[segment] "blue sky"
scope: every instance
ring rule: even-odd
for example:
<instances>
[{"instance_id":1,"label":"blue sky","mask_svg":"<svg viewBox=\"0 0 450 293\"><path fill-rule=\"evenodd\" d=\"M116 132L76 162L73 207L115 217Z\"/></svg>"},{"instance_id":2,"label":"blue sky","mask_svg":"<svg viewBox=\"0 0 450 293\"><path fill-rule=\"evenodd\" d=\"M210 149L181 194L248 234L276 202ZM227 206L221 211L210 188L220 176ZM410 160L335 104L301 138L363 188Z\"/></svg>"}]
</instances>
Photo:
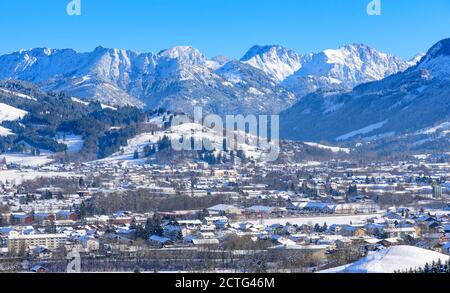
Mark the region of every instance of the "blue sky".
<instances>
[{"instance_id":1,"label":"blue sky","mask_svg":"<svg viewBox=\"0 0 450 293\"><path fill-rule=\"evenodd\" d=\"M0 54L8 53L23 48L41 47L62 48L72 48L82 51L89 51L99 45L106 47L115 47L145 52L155 52L177 45L190 45L197 48L210 57L222 54L240 59L252 45L280 44L301 53L315 52L328 48L334 48L347 43L364 43L404 58L411 58L415 53L425 51L437 41L450 36L450 0L382 0L382 16L367 16L366 7L370 0L104 0L82 0L82 16L70 16L66 15L66 6L71 0L0 0Z\"/></svg>"}]
</instances>

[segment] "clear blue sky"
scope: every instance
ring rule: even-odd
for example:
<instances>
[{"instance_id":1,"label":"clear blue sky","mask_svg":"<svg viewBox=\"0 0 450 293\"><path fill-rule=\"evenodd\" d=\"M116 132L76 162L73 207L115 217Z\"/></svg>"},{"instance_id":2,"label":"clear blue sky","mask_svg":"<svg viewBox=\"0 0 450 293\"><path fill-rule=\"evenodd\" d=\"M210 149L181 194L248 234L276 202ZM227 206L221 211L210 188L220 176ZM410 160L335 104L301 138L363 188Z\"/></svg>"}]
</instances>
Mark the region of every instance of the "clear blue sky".
<instances>
[{"instance_id":1,"label":"clear blue sky","mask_svg":"<svg viewBox=\"0 0 450 293\"><path fill-rule=\"evenodd\" d=\"M99 45L106 47L115 47L145 52L155 52L177 45L190 45L199 49L208 57L222 54L240 58L252 45L279 44L301 53L315 52L349 43L364 43L404 58L411 58L415 53L425 51L437 41L450 36L450 0L382 0L382 16L367 16L366 7L370 0L104 0L82 0L82 16L71 17L66 14L66 6L70 0L0 0L0 54L8 53L23 48L41 47L62 48L73 48L80 51L89 51Z\"/></svg>"}]
</instances>

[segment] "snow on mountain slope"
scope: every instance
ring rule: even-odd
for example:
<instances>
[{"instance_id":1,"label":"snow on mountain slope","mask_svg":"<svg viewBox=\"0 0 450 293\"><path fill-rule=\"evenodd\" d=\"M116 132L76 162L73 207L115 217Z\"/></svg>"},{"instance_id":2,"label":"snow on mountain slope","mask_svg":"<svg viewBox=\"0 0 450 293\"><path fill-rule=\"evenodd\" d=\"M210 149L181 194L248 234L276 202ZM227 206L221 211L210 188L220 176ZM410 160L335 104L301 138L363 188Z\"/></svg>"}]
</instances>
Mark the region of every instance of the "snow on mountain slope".
<instances>
[{"instance_id":1,"label":"snow on mountain slope","mask_svg":"<svg viewBox=\"0 0 450 293\"><path fill-rule=\"evenodd\" d=\"M3 136L15 135L14 134L10 129L5 128L1 126L0 127L0 137Z\"/></svg>"},{"instance_id":2,"label":"snow on mountain slope","mask_svg":"<svg viewBox=\"0 0 450 293\"><path fill-rule=\"evenodd\" d=\"M181 81L190 80L199 80L206 81L212 78L212 74L207 65L207 58L198 50L189 46L179 46L166 50L162 51L158 54L157 74L159 78L166 79L177 78Z\"/></svg>"},{"instance_id":3,"label":"snow on mountain slope","mask_svg":"<svg viewBox=\"0 0 450 293\"><path fill-rule=\"evenodd\" d=\"M4 121L15 121L21 119L29 113L27 112L19 109L8 105L3 103L0 103L0 123Z\"/></svg>"},{"instance_id":4,"label":"snow on mountain slope","mask_svg":"<svg viewBox=\"0 0 450 293\"><path fill-rule=\"evenodd\" d=\"M446 121L435 126L424 129L417 132L417 134L434 134L438 132L441 132L450 131L450 122L448 121Z\"/></svg>"},{"instance_id":5,"label":"snow on mountain slope","mask_svg":"<svg viewBox=\"0 0 450 293\"><path fill-rule=\"evenodd\" d=\"M183 138L191 139L192 138L196 141L203 141L205 145L210 144L214 150L216 148L215 154L218 155L223 147L224 138L223 133L218 133L211 129L196 123L185 123L180 125L174 126L164 131L157 131L146 133L142 133L127 141L127 146L122 148L121 151L99 161L120 161L128 163L134 163L141 164L145 161L138 159L139 160L134 159L134 153L137 149L138 153L142 153L145 147L154 145L165 136L169 138L172 141L180 140ZM236 137L240 142L240 138L246 139L245 143L238 145L238 148L244 152L246 157L258 160L263 158L265 151L260 149L254 145L257 138L251 135L245 134L241 132L235 132ZM161 123L163 116L159 116L150 120L150 123L161 127L162 123Z\"/></svg>"},{"instance_id":6,"label":"snow on mountain slope","mask_svg":"<svg viewBox=\"0 0 450 293\"><path fill-rule=\"evenodd\" d=\"M142 102L125 91L130 82L131 76L138 71L146 72L150 70L152 64L147 59L152 57L128 51L98 47L91 53L79 53L70 49L57 50L46 48L23 50L7 55L0 56L0 79L7 79L22 80L34 83L47 91L52 90L66 91L73 95L81 98L125 105L129 104L142 106Z\"/></svg>"},{"instance_id":7,"label":"snow on mountain slope","mask_svg":"<svg viewBox=\"0 0 450 293\"><path fill-rule=\"evenodd\" d=\"M327 270L321 271L321 273L393 273L396 271L406 271L424 266L426 263L430 264L439 260L444 262L450 259L450 256L433 251L411 246L394 246L381 251L373 252L370 253L365 257L351 264Z\"/></svg>"},{"instance_id":8,"label":"snow on mountain slope","mask_svg":"<svg viewBox=\"0 0 450 293\"><path fill-rule=\"evenodd\" d=\"M72 97L71 100L77 103L79 103L86 106L90 104L89 103L74 97Z\"/></svg>"},{"instance_id":9,"label":"snow on mountain slope","mask_svg":"<svg viewBox=\"0 0 450 293\"><path fill-rule=\"evenodd\" d=\"M321 144L309 142L307 142L303 143L309 146L318 148L328 150L334 153L338 153L340 152L349 154L352 151L348 148L344 148L329 146Z\"/></svg>"},{"instance_id":10,"label":"snow on mountain slope","mask_svg":"<svg viewBox=\"0 0 450 293\"><path fill-rule=\"evenodd\" d=\"M283 81L287 77L293 74L302 67L302 57L293 51L279 46L254 46L249 50L241 60L241 62L248 64L265 72L265 73L279 81Z\"/></svg>"},{"instance_id":11,"label":"snow on mountain slope","mask_svg":"<svg viewBox=\"0 0 450 293\"><path fill-rule=\"evenodd\" d=\"M346 140L354 137L358 135L363 135L371 132L384 126L388 121L386 120L381 122L373 124L370 125L365 127L351 132L340 136L335 139L339 141L342 140Z\"/></svg>"},{"instance_id":12,"label":"snow on mountain slope","mask_svg":"<svg viewBox=\"0 0 450 293\"><path fill-rule=\"evenodd\" d=\"M207 60L207 67L213 70L217 70L218 69L227 63L233 60L227 56L221 55L217 56L212 58L213 59Z\"/></svg>"}]
</instances>

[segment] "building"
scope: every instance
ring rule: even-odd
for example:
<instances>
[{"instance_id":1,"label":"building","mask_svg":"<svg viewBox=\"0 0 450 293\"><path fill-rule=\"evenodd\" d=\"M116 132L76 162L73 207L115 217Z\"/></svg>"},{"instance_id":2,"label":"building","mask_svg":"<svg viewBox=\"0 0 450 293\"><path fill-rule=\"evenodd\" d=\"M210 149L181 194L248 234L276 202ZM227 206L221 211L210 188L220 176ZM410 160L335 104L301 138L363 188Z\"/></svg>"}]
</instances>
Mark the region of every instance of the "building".
<instances>
[{"instance_id":1,"label":"building","mask_svg":"<svg viewBox=\"0 0 450 293\"><path fill-rule=\"evenodd\" d=\"M33 222L33 215L22 212L18 213L12 213L11 216L11 220L13 224L21 225L25 225L32 224Z\"/></svg>"},{"instance_id":2,"label":"building","mask_svg":"<svg viewBox=\"0 0 450 293\"><path fill-rule=\"evenodd\" d=\"M388 228L384 231L387 233L388 237L388 238L401 239L405 239L409 236L415 238L417 234L416 228L412 227L399 227L397 228Z\"/></svg>"},{"instance_id":3,"label":"building","mask_svg":"<svg viewBox=\"0 0 450 293\"><path fill-rule=\"evenodd\" d=\"M435 183L434 185L433 183L432 189L432 193L434 198L442 198L442 188L439 184Z\"/></svg>"},{"instance_id":4,"label":"building","mask_svg":"<svg viewBox=\"0 0 450 293\"><path fill-rule=\"evenodd\" d=\"M67 236L63 234L37 234L35 235L12 235L8 237L8 249L11 254L19 254L24 251L28 250L30 247L34 247L43 246L50 250L54 250L62 246L66 243Z\"/></svg>"}]
</instances>

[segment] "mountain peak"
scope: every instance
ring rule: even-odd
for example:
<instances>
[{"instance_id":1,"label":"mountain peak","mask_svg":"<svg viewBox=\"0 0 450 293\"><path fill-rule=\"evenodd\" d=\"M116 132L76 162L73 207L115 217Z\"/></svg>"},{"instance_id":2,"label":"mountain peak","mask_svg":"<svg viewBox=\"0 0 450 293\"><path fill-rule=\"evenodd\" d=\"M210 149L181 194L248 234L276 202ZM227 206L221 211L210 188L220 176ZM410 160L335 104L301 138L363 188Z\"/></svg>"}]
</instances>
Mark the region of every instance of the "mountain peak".
<instances>
[{"instance_id":1,"label":"mountain peak","mask_svg":"<svg viewBox=\"0 0 450 293\"><path fill-rule=\"evenodd\" d=\"M437 43L427 52L426 56L426 60L434 59L442 56L443 57L450 57L450 37L446 39L442 40Z\"/></svg>"},{"instance_id":2,"label":"mountain peak","mask_svg":"<svg viewBox=\"0 0 450 293\"><path fill-rule=\"evenodd\" d=\"M433 46L421 60L418 66L419 70L427 70L428 78L439 78L450 79L450 38L439 41Z\"/></svg>"},{"instance_id":3,"label":"mountain peak","mask_svg":"<svg viewBox=\"0 0 450 293\"><path fill-rule=\"evenodd\" d=\"M26 55L33 56L50 56L57 52L61 52L66 50L62 49L63 50L55 49L54 49L46 47L41 47L43 48L22 49L12 54ZM68 50L70 49L65 49Z\"/></svg>"},{"instance_id":4,"label":"mountain peak","mask_svg":"<svg viewBox=\"0 0 450 293\"><path fill-rule=\"evenodd\" d=\"M224 55L218 55L220 56L216 56L207 61L207 66L213 70L216 70L220 68L230 61L233 60L229 57Z\"/></svg>"},{"instance_id":5,"label":"mountain peak","mask_svg":"<svg viewBox=\"0 0 450 293\"><path fill-rule=\"evenodd\" d=\"M270 45L262 46L256 45L249 49L249 50L240 61L263 71L276 80L282 81L299 69L301 69L302 57L293 51L278 45Z\"/></svg>"},{"instance_id":6,"label":"mountain peak","mask_svg":"<svg viewBox=\"0 0 450 293\"><path fill-rule=\"evenodd\" d=\"M340 48L351 48L364 49L375 50L375 49L366 44L360 43L354 43L346 45L345 45Z\"/></svg>"},{"instance_id":7,"label":"mountain peak","mask_svg":"<svg viewBox=\"0 0 450 293\"><path fill-rule=\"evenodd\" d=\"M159 56L171 59L178 59L188 57L203 57L202 53L197 49L194 48L190 46L177 46L161 51L158 54Z\"/></svg>"},{"instance_id":8,"label":"mountain peak","mask_svg":"<svg viewBox=\"0 0 450 293\"><path fill-rule=\"evenodd\" d=\"M242 63L243 62L247 61L258 55L262 55L269 52L273 52L277 51L282 50L288 51L289 50L279 45L256 45L252 47L251 47L241 59Z\"/></svg>"}]
</instances>

